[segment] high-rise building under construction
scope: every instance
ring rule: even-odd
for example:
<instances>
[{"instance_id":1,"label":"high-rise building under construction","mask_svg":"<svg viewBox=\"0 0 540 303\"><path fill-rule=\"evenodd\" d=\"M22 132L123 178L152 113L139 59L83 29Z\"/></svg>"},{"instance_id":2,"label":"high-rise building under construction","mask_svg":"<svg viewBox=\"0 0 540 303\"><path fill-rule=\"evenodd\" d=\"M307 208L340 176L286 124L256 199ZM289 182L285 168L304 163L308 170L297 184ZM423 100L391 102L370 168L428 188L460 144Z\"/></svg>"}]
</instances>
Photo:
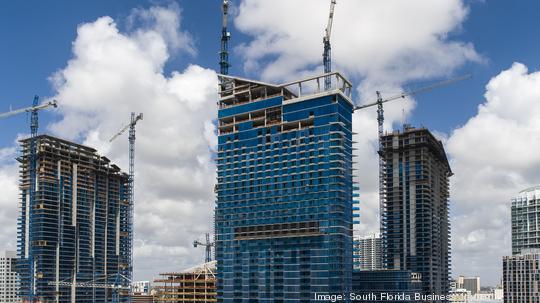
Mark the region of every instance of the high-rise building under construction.
<instances>
[{"instance_id":1,"label":"high-rise building under construction","mask_svg":"<svg viewBox=\"0 0 540 303\"><path fill-rule=\"evenodd\" d=\"M438 140L425 128L413 128L405 126L403 132L397 131L383 135L381 139L381 155L383 163L383 194L382 227L383 265L389 270L408 270L415 273L420 278L423 292L431 294L447 294L449 290L450 246L450 228L448 208L449 198L449 178L452 174L442 143Z\"/></svg>"},{"instance_id":2,"label":"high-rise building under construction","mask_svg":"<svg viewBox=\"0 0 540 303\"><path fill-rule=\"evenodd\" d=\"M18 159L20 163L20 189L21 199L18 226L18 239L19 269L21 281L20 293L23 301L38 302L111 302L114 298L121 302L127 302L129 298L129 283L124 277L129 276L132 269L130 262L131 245L130 240L132 228L129 224L129 206L128 201L129 187L128 176L106 158L98 155L94 149L50 136L43 135L33 138L22 140L22 156ZM30 158L32 145L36 147L36 165L35 186L30 186L31 175ZM30 195L31 187L35 189L35 195Z\"/></svg>"},{"instance_id":3,"label":"high-rise building under construction","mask_svg":"<svg viewBox=\"0 0 540 303\"><path fill-rule=\"evenodd\" d=\"M227 76L221 77L218 117L219 137L217 160L217 195L215 219L217 274L217 298L219 302L311 302L315 293L346 293L351 291L352 271L352 212L353 190L352 167L352 117L353 105L350 98L351 84L337 72L281 85L276 85ZM324 84L328 76L332 86L325 89Z\"/></svg>"}]
</instances>

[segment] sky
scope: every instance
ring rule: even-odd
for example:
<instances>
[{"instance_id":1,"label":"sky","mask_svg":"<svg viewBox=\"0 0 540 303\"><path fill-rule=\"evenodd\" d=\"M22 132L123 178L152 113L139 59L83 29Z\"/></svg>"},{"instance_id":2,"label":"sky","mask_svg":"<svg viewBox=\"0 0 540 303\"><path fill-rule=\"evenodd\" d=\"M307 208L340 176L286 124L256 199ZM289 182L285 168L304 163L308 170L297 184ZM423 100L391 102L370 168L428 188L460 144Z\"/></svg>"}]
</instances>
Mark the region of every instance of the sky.
<instances>
[{"instance_id":1,"label":"sky","mask_svg":"<svg viewBox=\"0 0 540 303\"><path fill-rule=\"evenodd\" d=\"M212 229L215 171L212 159L216 146L215 128L221 15L220 1L119 1L2 1L0 8L0 112L29 106L35 94L43 101L57 99L60 105L58 109L40 112L40 131L92 146L127 170L127 137L112 143L107 141L128 120L130 111L144 112L145 118L138 126L136 170L135 249L135 279L152 279L157 273L186 268L203 261L205 251L191 247L193 241ZM347 76L355 86L353 98L357 104L374 101L377 89L387 96L428 85L440 80L471 73L473 78L386 105L385 130L400 129L403 123L427 127L443 141L454 173L451 179L452 275L480 275L483 284L494 285L501 279L502 255L510 254L510 199L522 189L540 183L540 123L537 117L540 112L540 41L538 37L540 21L535 14L540 8L536 1L392 0L337 0L332 38L333 68ZM325 0L267 1L257 0L232 0L230 24L231 38L230 74L277 83L322 72L322 38L330 4ZM8 249L16 248L17 184L17 139L28 135L28 118L25 114L0 120L0 186L4 193L0 198L0 242ZM375 110L355 111L353 127L357 134L357 180L360 186L362 207L359 233L370 234L378 228L376 133Z\"/></svg>"}]
</instances>

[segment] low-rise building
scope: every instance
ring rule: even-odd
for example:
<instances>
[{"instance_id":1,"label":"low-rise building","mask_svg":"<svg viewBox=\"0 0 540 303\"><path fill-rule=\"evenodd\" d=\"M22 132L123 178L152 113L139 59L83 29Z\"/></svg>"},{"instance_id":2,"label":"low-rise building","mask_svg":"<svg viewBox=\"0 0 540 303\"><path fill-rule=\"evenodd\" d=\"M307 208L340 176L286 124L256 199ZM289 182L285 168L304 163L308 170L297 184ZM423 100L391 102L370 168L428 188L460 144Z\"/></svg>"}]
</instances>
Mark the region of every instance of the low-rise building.
<instances>
[{"instance_id":1,"label":"low-rise building","mask_svg":"<svg viewBox=\"0 0 540 303\"><path fill-rule=\"evenodd\" d=\"M450 302L455 303L468 303L469 301L470 295L470 291L460 288L456 288L451 290L450 291L449 293L450 297Z\"/></svg>"},{"instance_id":2,"label":"low-rise building","mask_svg":"<svg viewBox=\"0 0 540 303\"><path fill-rule=\"evenodd\" d=\"M137 281L132 283L132 290L134 294L145 295L150 295L152 288L151 282L149 281Z\"/></svg>"},{"instance_id":3,"label":"low-rise building","mask_svg":"<svg viewBox=\"0 0 540 303\"><path fill-rule=\"evenodd\" d=\"M465 289L469 291L470 291L471 295L476 295L474 294L479 293L481 288L480 283L480 277L476 276L477 277L469 277L459 276L457 280L457 288L460 289Z\"/></svg>"},{"instance_id":4,"label":"low-rise building","mask_svg":"<svg viewBox=\"0 0 540 303\"><path fill-rule=\"evenodd\" d=\"M494 299L497 300L503 300L504 292L503 293L503 289L502 287L498 287L493 290L494 295Z\"/></svg>"}]
</instances>

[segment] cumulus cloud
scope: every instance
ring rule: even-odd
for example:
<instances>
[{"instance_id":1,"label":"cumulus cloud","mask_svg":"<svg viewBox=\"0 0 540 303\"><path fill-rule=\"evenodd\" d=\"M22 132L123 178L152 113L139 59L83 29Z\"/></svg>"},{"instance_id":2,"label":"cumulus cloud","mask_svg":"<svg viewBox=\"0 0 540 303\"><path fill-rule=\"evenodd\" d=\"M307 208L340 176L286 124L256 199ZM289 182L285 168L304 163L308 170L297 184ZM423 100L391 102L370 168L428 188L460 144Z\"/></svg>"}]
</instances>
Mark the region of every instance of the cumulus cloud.
<instances>
[{"instance_id":1,"label":"cumulus cloud","mask_svg":"<svg viewBox=\"0 0 540 303\"><path fill-rule=\"evenodd\" d=\"M2 222L2 228L0 228L0 243L3 243L2 249L12 250L16 250L17 246L16 245L17 219L16 215L18 210L18 172L18 166L14 159L16 156L16 147L10 147L0 148L0 189L2 189L2 195L0 195L0 222Z\"/></svg>"},{"instance_id":2,"label":"cumulus cloud","mask_svg":"<svg viewBox=\"0 0 540 303\"><path fill-rule=\"evenodd\" d=\"M448 38L449 33L458 31L468 12L461 0L433 1L425 0L403 1L380 1L372 0L364 1L342 0L336 4L331 41L334 69L345 72L351 76L365 77L377 82L398 84L408 80L426 78L448 74L467 61L477 61L481 59L470 43L452 40ZM264 80L286 79L308 70L322 70L322 39L327 22L329 6L328 0L270 1L244 0L240 5L235 24L241 31L253 37L251 41L238 47L238 52L245 57L246 63L244 67L247 72L259 72Z\"/></svg>"},{"instance_id":3,"label":"cumulus cloud","mask_svg":"<svg viewBox=\"0 0 540 303\"><path fill-rule=\"evenodd\" d=\"M510 199L523 189L540 183L540 155L537 151L540 147L540 122L537 118L540 114L540 72L529 73L526 66L520 63L514 63L511 67L490 80L486 87L485 102L479 106L478 113L463 126L453 131L446 144L454 174L451 186L452 195L453 261L456 273L473 274L481 272L492 281L497 281L501 276L501 256L511 252Z\"/></svg>"},{"instance_id":4,"label":"cumulus cloud","mask_svg":"<svg viewBox=\"0 0 540 303\"><path fill-rule=\"evenodd\" d=\"M75 140L94 147L127 171L128 165L127 133L109 144L108 140L124 125L129 122L130 112L144 113L144 119L137 124L136 155L135 260L135 279L149 278L159 272L181 269L203 261L204 252L195 250L190 243L199 235L212 230L213 218L215 167L212 160L212 152L215 148L216 141L212 122L216 113L215 102L217 98L217 78L215 72L192 64L182 71L174 71L170 76L163 74L163 68L170 56L179 50L194 52L189 35L181 31L179 24L179 8L154 7L147 10L137 9L130 18L134 25L126 32L120 31L114 20L109 17L102 17L93 22L80 25L73 46L73 55L65 67L51 77L59 104L60 120L49 125L49 130L54 134L67 139Z\"/></svg>"},{"instance_id":5,"label":"cumulus cloud","mask_svg":"<svg viewBox=\"0 0 540 303\"><path fill-rule=\"evenodd\" d=\"M150 41L156 38L161 39L165 39L168 43L169 49L173 51L182 50L192 55L196 55L196 50L191 36L188 32L182 31L177 31L181 23L181 10L176 2L172 2L168 7L155 6L147 9L135 8L128 18L128 26L138 38L144 40L149 39Z\"/></svg>"}]
</instances>

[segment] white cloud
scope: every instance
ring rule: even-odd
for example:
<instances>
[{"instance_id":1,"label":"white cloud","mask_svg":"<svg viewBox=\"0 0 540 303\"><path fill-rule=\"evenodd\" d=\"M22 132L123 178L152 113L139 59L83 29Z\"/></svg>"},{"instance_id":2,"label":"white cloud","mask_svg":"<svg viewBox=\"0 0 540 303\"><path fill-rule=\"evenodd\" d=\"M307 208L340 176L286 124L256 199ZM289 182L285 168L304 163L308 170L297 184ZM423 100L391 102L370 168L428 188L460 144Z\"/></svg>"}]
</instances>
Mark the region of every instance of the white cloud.
<instances>
[{"instance_id":1,"label":"white cloud","mask_svg":"<svg viewBox=\"0 0 540 303\"><path fill-rule=\"evenodd\" d=\"M0 148L0 189L2 189L2 193L0 196L0 222L2 222L0 230L0 243L2 243L1 249L16 250L17 217L19 197L18 184L18 166L14 159L16 155L16 147L7 147L5 148Z\"/></svg>"},{"instance_id":2,"label":"white cloud","mask_svg":"<svg viewBox=\"0 0 540 303\"><path fill-rule=\"evenodd\" d=\"M128 25L134 32L138 39L145 41L151 41L155 39L165 39L172 51L182 50L192 55L196 55L196 50L191 35L187 32L177 31L181 23L181 10L177 3L173 2L167 7L156 6L146 9L136 8L128 18Z\"/></svg>"},{"instance_id":3,"label":"white cloud","mask_svg":"<svg viewBox=\"0 0 540 303\"><path fill-rule=\"evenodd\" d=\"M179 270L204 260L204 252L192 247L192 241L201 234L212 230L213 218L215 167L211 157L216 141L212 122L216 113L215 102L217 98L217 78L214 71L193 65L180 72L173 72L169 77L163 74L163 67L172 53L182 49L193 53L194 49L188 34L181 32L179 26L179 9L155 7L146 10L136 9L130 20L135 20L129 32L120 32L111 17L102 17L93 22L79 25L77 37L73 44L73 56L66 67L54 74L52 78L57 94L53 97L58 100L61 120L48 126L52 133L67 139L76 140L94 147L127 171L127 132L110 144L108 140L124 125L128 122L131 111L144 113L144 119L137 124L136 157L135 262L135 279L148 278L159 272ZM137 25L137 19L143 20L142 25Z\"/></svg>"},{"instance_id":4,"label":"white cloud","mask_svg":"<svg viewBox=\"0 0 540 303\"><path fill-rule=\"evenodd\" d=\"M451 165L455 174L452 178L452 190L453 262L455 266L454 273L473 274L480 272L491 281L497 281L502 275L501 256L511 252L510 198L529 186L540 184L540 154L536 151L540 150L540 103L540 72L529 73L525 65L515 62L511 67L490 80L486 87L485 102L479 106L477 115L472 118L463 126L453 131L447 142L447 151L451 159Z\"/></svg>"},{"instance_id":5,"label":"white cloud","mask_svg":"<svg viewBox=\"0 0 540 303\"><path fill-rule=\"evenodd\" d=\"M331 39L334 70L344 71L351 76L362 76L376 82L399 84L405 81L449 74L457 67L470 60L481 60L471 44L449 39L448 34L459 30L462 23L467 15L468 10L460 0L433 1L425 0L403 1L379 1L373 0L363 1L343 0L336 3L333 30ZM251 41L240 46L237 50L246 58L245 69L249 72L260 72L263 79L274 80L281 80L293 77L306 70L321 69L322 63L322 39L328 16L329 4L328 0L272 1L243 0L234 24L242 31L253 37Z\"/></svg>"}]
</instances>

